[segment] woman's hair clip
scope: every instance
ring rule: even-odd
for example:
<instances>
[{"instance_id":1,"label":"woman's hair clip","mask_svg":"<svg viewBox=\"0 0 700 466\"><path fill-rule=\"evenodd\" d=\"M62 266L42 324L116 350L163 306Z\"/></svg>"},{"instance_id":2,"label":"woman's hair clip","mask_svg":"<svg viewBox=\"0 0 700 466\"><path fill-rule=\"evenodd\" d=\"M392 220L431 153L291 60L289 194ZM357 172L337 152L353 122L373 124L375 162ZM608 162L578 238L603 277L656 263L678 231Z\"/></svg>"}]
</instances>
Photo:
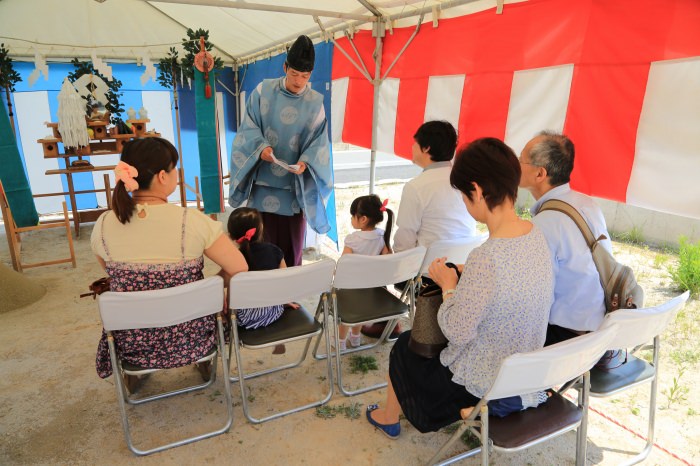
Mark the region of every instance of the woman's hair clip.
<instances>
[{"instance_id":1,"label":"woman's hair clip","mask_svg":"<svg viewBox=\"0 0 700 466\"><path fill-rule=\"evenodd\" d=\"M382 203L381 207L378 209L382 212L386 211L387 210L387 206L389 201L387 197Z\"/></svg>"},{"instance_id":2,"label":"woman's hair clip","mask_svg":"<svg viewBox=\"0 0 700 466\"><path fill-rule=\"evenodd\" d=\"M139 185L135 178L138 177L138 172L136 168L122 161L119 161L114 170L116 180L124 183L125 187L128 192L132 192L139 189Z\"/></svg>"},{"instance_id":3,"label":"woman's hair clip","mask_svg":"<svg viewBox=\"0 0 700 466\"><path fill-rule=\"evenodd\" d=\"M252 228L248 230L247 230L245 234L241 237L236 240L236 242L240 244L241 243L245 240L250 241L255 234L257 230L256 228Z\"/></svg>"}]
</instances>

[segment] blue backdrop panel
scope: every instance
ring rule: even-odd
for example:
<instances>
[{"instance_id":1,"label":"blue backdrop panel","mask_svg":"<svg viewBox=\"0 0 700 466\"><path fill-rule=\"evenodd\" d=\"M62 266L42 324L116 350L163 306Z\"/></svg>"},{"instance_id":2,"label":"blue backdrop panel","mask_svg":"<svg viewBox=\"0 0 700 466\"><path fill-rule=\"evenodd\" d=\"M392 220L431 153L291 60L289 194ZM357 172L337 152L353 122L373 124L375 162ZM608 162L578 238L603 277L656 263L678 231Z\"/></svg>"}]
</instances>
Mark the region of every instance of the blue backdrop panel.
<instances>
[{"instance_id":1,"label":"blue backdrop panel","mask_svg":"<svg viewBox=\"0 0 700 466\"><path fill-rule=\"evenodd\" d=\"M331 79L333 48L333 43L320 43L315 46L315 64L311 79L312 88L324 96L324 103L329 131L332 127L331 120ZM283 65L286 59L286 54L281 54L269 59L256 62L239 68L239 77L243 79L242 90L246 92L246 97L264 79L276 78L283 75ZM338 239L335 198L335 190L333 190L327 204L326 209L331 228L327 234L337 245ZM331 167L333 158L331 145Z\"/></svg>"}]
</instances>

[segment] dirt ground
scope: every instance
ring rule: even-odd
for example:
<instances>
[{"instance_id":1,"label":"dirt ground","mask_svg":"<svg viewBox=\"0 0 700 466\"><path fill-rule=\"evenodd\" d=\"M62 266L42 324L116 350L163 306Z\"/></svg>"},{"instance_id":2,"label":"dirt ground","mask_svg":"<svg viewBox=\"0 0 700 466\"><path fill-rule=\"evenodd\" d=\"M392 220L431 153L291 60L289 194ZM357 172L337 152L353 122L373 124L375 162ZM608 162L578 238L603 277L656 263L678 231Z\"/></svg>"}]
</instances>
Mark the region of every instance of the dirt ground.
<instances>
[{"instance_id":1,"label":"dirt ground","mask_svg":"<svg viewBox=\"0 0 700 466\"><path fill-rule=\"evenodd\" d=\"M91 253L89 240L92 225L84 225L75 244L78 257L77 269L62 265L26 270L25 275L47 287L47 295L31 306L0 314L0 464L127 464L138 459L126 447L117 407L113 379L101 380L94 371L95 349L102 329L95 300L78 297L91 281L104 275ZM259 425L250 424L242 414L240 387L232 385L235 423L227 434L139 459L140 464L220 464L273 465L292 464L423 465L449 436L443 432L421 434L403 420L401 437L394 442L379 434L363 419L366 404L384 401L384 389L349 398L336 391L328 406L360 414L356 419L341 413L326 419L312 409ZM700 463L700 422L698 403L700 399L698 301L692 299L663 337L656 432L657 445L645 464L672 465ZM128 409L137 445L146 448L159 441L173 441L177 435L198 433L224 423L225 412L222 377L206 391ZM631 432L645 433L649 389L645 386L613 398L592 400L588 431L587 464L615 465L644 443ZM255 415L262 416L272 408L309 402L329 387L324 363L308 357L298 369L252 380L247 396ZM658 304L675 295L665 269L677 259L671 252L618 243L614 246L620 260L632 266L645 289L647 305ZM543 465L574 464L575 434L571 433L520 453L492 455L492 464ZM55 229L25 235L24 244L27 260L46 260L64 252L65 241ZM385 379L389 346L384 344L372 353L380 368L365 375L348 375L350 387ZM143 394L167 384L198 380L199 374L189 366L169 375L157 374L144 383ZM349 204L356 195L367 193L366 187L337 190L340 238L349 232ZM284 356L273 356L268 349L244 353L247 368L260 367L294 357L302 345L294 344ZM397 209L401 184L382 185L376 190L382 198L389 197L391 208ZM0 261L10 265L6 239L0 234ZM337 258L337 252L324 244L319 255ZM216 273L216 266L208 262L205 275ZM480 464L479 457L465 460L463 464ZM304 259L313 261L317 255L310 252ZM314 300L304 303L313 309Z\"/></svg>"}]
</instances>

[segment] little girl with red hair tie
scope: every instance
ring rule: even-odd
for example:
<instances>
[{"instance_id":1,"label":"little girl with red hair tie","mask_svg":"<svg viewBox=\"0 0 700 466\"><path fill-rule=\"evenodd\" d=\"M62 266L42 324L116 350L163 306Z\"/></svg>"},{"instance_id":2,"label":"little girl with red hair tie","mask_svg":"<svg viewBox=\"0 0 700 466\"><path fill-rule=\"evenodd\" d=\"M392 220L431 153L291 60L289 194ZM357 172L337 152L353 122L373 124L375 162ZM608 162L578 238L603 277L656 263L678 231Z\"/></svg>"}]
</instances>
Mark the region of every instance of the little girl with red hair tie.
<instances>
[{"instance_id":1,"label":"little girl with red hair tie","mask_svg":"<svg viewBox=\"0 0 700 466\"><path fill-rule=\"evenodd\" d=\"M263 241L263 224L261 215L257 209L246 207L240 207L233 211L229 217L227 227L231 239L236 242L248 265L250 271L273 270L280 268L286 268L283 251L276 245ZM236 314L237 325L247 329L254 329L267 326L278 320L282 315L286 306L293 308L299 308L295 303L255 308L237 309ZM273 349L273 354L281 354L285 352L285 345L278 345Z\"/></svg>"},{"instance_id":2,"label":"little girl with red hair tie","mask_svg":"<svg viewBox=\"0 0 700 466\"><path fill-rule=\"evenodd\" d=\"M394 214L392 210L387 208L388 198L382 202L377 195L367 195L356 198L352 203L350 209L352 227L357 230L346 237L342 254L382 255L391 253L390 240ZM361 346L361 325L353 326L349 338L350 346L355 347ZM346 339L349 327L342 324L339 328L340 347L341 351L346 349ZM386 228L382 230L376 226L384 220L384 211L387 215Z\"/></svg>"}]
</instances>

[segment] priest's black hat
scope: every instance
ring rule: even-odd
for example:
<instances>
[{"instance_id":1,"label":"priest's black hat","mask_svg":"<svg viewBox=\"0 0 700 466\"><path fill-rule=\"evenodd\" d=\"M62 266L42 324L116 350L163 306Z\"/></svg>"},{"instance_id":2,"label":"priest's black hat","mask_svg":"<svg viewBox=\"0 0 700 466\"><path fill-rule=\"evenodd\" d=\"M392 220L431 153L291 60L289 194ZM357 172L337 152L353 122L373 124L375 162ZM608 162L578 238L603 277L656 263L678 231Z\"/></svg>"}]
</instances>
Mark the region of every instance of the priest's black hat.
<instances>
[{"instance_id":1,"label":"priest's black hat","mask_svg":"<svg viewBox=\"0 0 700 466\"><path fill-rule=\"evenodd\" d=\"M300 35L289 49L286 62L287 66L301 72L309 72L313 70L315 58L315 52L313 44L310 38L305 35Z\"/></svg>"}]
</instances>

